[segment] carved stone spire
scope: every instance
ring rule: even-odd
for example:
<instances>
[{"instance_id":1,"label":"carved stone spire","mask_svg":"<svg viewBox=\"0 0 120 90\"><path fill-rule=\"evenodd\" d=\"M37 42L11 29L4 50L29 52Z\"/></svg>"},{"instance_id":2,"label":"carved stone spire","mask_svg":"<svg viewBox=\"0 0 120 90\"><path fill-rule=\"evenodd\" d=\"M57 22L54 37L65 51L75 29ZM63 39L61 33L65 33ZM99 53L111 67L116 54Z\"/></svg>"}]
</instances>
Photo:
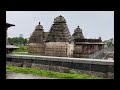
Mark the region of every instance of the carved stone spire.
<instances>
[{"instance_id":1,"label":"carved stone spire","mask_svg":"<svg viewBox=\"0 0 120 90\"><path fill-rule=\"evenodd\" d=\"M48 35L46 39L46 41L51 42L67 42L71 41L71 37L72 38L67 25L66 22L65 18L64 17L60 15L61 16L56 17L54 20L54 24L52 25Z\"/></svg>"},{"instance_id":2,"label":"carved stone spire","mask_svg":"<svg viewBox=\"0 0 120 90\"><path fill-rule=\"evenodd\" d=\"M43 42L43 34L44 30L42 24L41 26L39 21L39 25L36 26L35 29L32 34L29 40L29 43L39 43Z\"/></svg>"},{"instance_id":3,"label":"carved stone spire","mask_svg":"<svg viewBox=\"0 0 120 90\"><path fill-rule=\"evenodd\" d=\"M78 25L77 27L74 31L73 36L72 34L73 39L80 38L80 39L84 39L83 32L82 34L82 30L81 27L80 29Z\"/></svg>"}]
</instances>

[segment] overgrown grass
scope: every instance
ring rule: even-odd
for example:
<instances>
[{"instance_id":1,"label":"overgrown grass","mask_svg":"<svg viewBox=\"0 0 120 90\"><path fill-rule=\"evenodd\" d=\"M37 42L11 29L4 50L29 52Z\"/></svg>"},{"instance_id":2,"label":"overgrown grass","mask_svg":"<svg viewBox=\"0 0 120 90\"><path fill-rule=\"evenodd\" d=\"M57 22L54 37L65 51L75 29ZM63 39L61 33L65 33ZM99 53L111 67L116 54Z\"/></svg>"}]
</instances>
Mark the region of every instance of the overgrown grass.
<instances>
[{"instance_id":1,"label":"overgrown grass","mask_svg":"<svg viewBox=\"0 0 120 90\"><path fill-rule=\"evenodd\" d=\"M14 50L12 53L12 54L16 54L25 55L30 55L28 52L28 47L27 46L23 46L19 45L18 47L20 48Z\"/></svg>"},{"instance_id":2,"label":"overgrown grass","mask_svg":"<svg viewBox=\"0 0 120 90\"><path fill-rule=\"evenodd\" d=\"M103 79L100 77L93 76L82 74L78 74L64 73L57 72L45 70L43 70L32 68L17 67L16 66L6 65L6 71L9 72L23 73L26 74L31 74L43 76L56 78L67 79Z\"/></svg>"},{"instance_id":3,"label":"overgrown grass","mask_svg":"<svg viewBox=\"0 0 120 90\"><path fill-rule=\"evenodd\" d=\"M20 48L14 50L14 52L28 52L28 47L27 46L23 46L19 45L18 47Z\"/></svg>"}]
</instances>

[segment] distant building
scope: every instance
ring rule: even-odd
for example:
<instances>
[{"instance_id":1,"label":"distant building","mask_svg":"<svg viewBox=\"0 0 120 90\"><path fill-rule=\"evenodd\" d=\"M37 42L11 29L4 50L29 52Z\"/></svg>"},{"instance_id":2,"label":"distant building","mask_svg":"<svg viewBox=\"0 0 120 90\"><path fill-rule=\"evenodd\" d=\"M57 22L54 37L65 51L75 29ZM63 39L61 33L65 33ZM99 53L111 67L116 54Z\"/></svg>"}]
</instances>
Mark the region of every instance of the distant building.
<instances>
[{"instance_id":1,"label":"distant building","mask_svg":"<svg viewBox=\"0 0 120 90\"><path fill-rule=\"evenodd\" d=\"M23 38L23 34L19 34L19 37Z\"/></svg>"}]
</instances>

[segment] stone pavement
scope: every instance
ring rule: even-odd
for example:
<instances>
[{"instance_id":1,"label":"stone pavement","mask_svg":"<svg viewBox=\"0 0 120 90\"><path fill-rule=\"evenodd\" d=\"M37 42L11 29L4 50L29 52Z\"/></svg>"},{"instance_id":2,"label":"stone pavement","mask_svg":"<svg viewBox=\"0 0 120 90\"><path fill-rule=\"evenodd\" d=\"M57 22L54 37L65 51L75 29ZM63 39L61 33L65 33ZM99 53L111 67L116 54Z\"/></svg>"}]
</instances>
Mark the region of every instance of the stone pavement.
<instances>
[{"instance_id":1,"label":"stone pavement","mask_svg":"<svg viewBox=\"0 0 120 90\"><path fill-rule=\"evenodd\" d=\"M7 73L6 78L7 79L56 79L58 78L53 78L42 76L35 75L31 74L27 74L17 73L11 72L13 73Z\"/></svg>"}]
</instances>

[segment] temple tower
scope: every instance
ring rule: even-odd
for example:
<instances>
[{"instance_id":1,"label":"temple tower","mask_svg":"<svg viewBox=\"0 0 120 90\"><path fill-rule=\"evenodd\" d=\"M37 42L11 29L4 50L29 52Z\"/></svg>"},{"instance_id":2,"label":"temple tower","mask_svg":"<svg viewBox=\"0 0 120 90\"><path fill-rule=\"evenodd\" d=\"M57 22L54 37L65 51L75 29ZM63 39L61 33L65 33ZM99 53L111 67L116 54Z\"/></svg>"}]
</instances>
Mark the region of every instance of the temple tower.
<instances>
[{"instance_id":1,"label":"temple tower","mask_svg":"<svg viewBox=\"0 0 120 90\"><path fill-rule=\"evenodd\" d=\"M44 44L45 46L44 40L43 42L44 38L44 34L43 36L44 30L42 24L41 26L39 21L39 23L35 28L35 29L30 37L30 38L28 42L29 43L28 46L28 53L36 54L43 55L44 55L45 48Z\"/></svg>"},{"instance_id":2,"label":"temple tower","mask_svg":"<svg viewBox=\"0 0 120 90\"><path fill-rule=\"evenodd\" d=\"M45 55L52 56L59 56L63 57L61 56L65 57L63 56L67 57L65 56L69 57L72 56L73 52L73 44L71 40L72 40L72 38L67 25L66 22L65 18L64 17L60 15L61 16L56 17L54 20L53 25L52 25L48 35L46 39L46 40Z\"/></svg>"},{"instance_id":3,"label":"temple tower","mask_svg":"<svg viewBox=\"0 0 120 90\"><path fill-rule=\"evenodd\" d=\"M82 34L82 30L83 29L79 28L79 25L74 31L73 35L72 36L73 39L78 39L76 38L84 39L83 32Z\"/></svg>"},{"instance_id":4,"label":"temple tower","mask_svg":"<svg viewBox=\"0 0 120 90\"><path fill-rule=\"evenodd\" d=\"M71 35L69 31L68 27L66 23L66 21L63 16L59 15L61 16L56 17L54 20L54 24L52 25L47 38L46 37L46 41L51 42L71 42Z\"/></svg>"}]
</instances>

